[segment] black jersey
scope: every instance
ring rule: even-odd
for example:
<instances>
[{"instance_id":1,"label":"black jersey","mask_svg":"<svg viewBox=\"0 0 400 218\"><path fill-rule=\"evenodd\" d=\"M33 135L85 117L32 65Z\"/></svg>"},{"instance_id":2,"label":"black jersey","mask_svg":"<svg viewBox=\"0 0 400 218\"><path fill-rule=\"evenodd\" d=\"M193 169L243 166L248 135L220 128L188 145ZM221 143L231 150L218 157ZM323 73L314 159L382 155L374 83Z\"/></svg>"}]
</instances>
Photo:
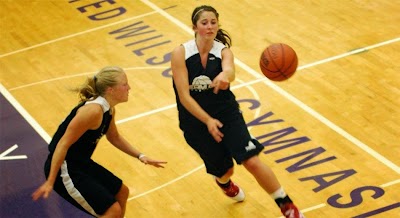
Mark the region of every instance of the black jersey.
<instances>
[{"instance_id":1,"label":"black jersey","mask_svg":"<svg viewBox=\"0 0 400 218\"><path fill-rule=\"evenodd\" d=\"M71 162L84 162L90 160L91 157L96 147L98 142L103 135L107 132L112 116L110 113L110 107L108 103L104 98L100 96L96 99L80 103L76 106L58 128L58 129L54 135L53 138L48 147L50 152L49 159L51 159L57 144L63 135L64 135L67 128L72 119L74 118L79 108L86 104L92 103L101 104L103 111L103 119L101 124L99 128L95 130L89 130L84 133L74 144L72 144L67 153L65 160Z\"/></svg>"},{"instance_id":2,"label":"black jersey","mask_svg":"<svg viewBox=\"0 0 400 218\"><path fill-rule=\"evenodd\" d=\"M205 111L211 116L223 122L234 112L238 112L238 103L237 103L234 95L229 88L226 90L219 90L218 94L214 94L213 90L210 86L213 80L222 70L222 51L225 47L225 45L219 42L215 41L211 50L208 55L207 63L205 68L202 67L201 58L194 39L183 44L185 51L185 61L188 72L190 90L190 94ZM173 83L179 115L180 125L181 129L194 126L203 125L201 121L196 118L188 111L184 107L180 102L175 83Z\"/></svg>"}]
</instances>

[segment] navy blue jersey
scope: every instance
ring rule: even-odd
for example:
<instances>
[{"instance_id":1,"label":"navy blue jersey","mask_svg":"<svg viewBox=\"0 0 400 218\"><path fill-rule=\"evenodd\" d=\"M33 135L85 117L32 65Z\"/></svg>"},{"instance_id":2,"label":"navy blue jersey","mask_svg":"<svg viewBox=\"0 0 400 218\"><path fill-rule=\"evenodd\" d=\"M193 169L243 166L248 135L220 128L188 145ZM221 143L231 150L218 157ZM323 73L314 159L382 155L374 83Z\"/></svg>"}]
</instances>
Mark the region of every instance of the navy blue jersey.
<instances>
[{"instance_id":1,"label":"navy blue jersey","mask_svg":"<svg viewBox=\"0 0 400 218\"><path fill-rule=\"evenodd\" d=\"M211 50L208 55L206 68L202 67L201 58L194 39L183 44L185 51L185 61L188 72L190 90L190 94L203 109L211 116L219 120L223 123L229 118L231 114L237 112L239 108L234 95L230 89L224 90L219 90L218 94L214 94L213 90L210 86L213 80L222 70L222 51L225 47L225 45L219 42L215 41ZM204 125L201 121L196 118L188 111L184 107L180 102L175 83L173 83L174 90L175 92L180 123L180 128L184 129L187 127L194 127L200 125Z\"/></svg>"},{"instance_id":2,"label":"navy blue jersey","mask_svg":"<svg viewBox=\"0 0 400 218\"><path fill-rule=\"evenodd\" d=\"M49 159L51 158L59 141L64 134L68 126L71 121L75 116L79 108L86 104L92 103L101 104L103 111L103 119L101 124L99 128L95 130L89 130L84 133L74 144L72 144L67 153L65 160L71 162L84 162L90 160L99 140L107 131L112 118L110 111L110 107L107 101L102 97L98 97L98 98L78 104L61 124L58 128L51 141L48 148L50 152Z\"/></svg>"},{"instance_id":3,"label":"navy blue jersey","mask_svg":"<svg viewBox=\"0 0 400 218\"><path fill-rule=\"evenodd\" d=\"M53 154L59 141L65 133L67 128L71 121L76 116L77 110L86 104L98 104L102 107L103 113L102 123L98 129L94 130L88 130L74 143L70 147L57 175L54 185L54 189L59 195L78 208L96 217L105 212L116 201L115 197L121 188L122 184L122 180L106 169L92 160L91 157L96 147L98 142L108 129L112 118L110 111L110 106L104 97L97 97L96 99L83 102L77 105L60 125L53 137L49 145L49 154L44 167L46 178L49 176Z\"/></svg>"}]
</instances>

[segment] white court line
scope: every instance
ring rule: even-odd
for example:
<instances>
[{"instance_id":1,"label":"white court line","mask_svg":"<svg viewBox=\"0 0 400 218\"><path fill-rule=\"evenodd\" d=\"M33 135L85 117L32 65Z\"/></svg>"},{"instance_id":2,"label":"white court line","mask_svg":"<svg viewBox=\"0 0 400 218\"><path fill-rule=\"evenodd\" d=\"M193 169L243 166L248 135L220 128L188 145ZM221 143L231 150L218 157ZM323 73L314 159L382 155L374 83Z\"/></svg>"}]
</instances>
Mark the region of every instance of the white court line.
<instances>
[{"instance_id":1,"label":"white court line","mask_svg":"<svg viewBox=\"0 0 400 218\"><path fill-rule=\"evenodd\" d=\"M326 206L326 204L324 203L317 205L301 210L303 213L304 213L318 209Z\"/></svg>"},{"instance_id":2,"label":"white court line","mask_svg":"<svg viewBox=\"0 0 400 218\"><path fill-rule=\"evenodd\" d=\"M335 60L352 55L363 52L379 47L393 43L400 41L400 37L389 40L379 43L365 47L353 50L339 55L335 56L319 61L309 64L303 66L298 68L298 69L302 69L307 68L325 63Z\"/></svg>"},{"instance_id":3,"label":"white court line","mask_svg":"<svg viewBox=\"0 0 400 218\"><path fill-rule=\"evenodd\" d=\"M24 118L41 137L48 143L50 143L51 138L47 133L37 122L19 103L7 90L0 82L0 92L10 103Z\"/></svg>"},{"instance_id":4,"label":"white court line","mask_svg":"<svg viewBox=\"0 0 400 218\"><path fill-rule=\"evenodd\" d=\"M394 185L400 183L400 179L396 180L380 185L382 188L383 188Z\"/></svg>"},{"instance_id":5,"label":"white court line","mask_svg":"<svg viewBox=\"0 0 400 218\"><path fill-rule=\"evenodd\" d=\"M260 100L260 97L257 91L251 86L246 86L253 95L256 100ZM261 112L261 107L257 108L254 112L254 118L256 118L260 116ZM245 83L244 82L244 81L237 78L235 80L239 82L241 84ZM248 129L250 130L254 127L250 127Z\"/></svg>"},{"instance_id":6,"label":"white court line","mask_svg":"<svg viewBox=\"0 0 400 218\"><path fill-rule=\"evenodd\" d=\"M10 148L5 151L1 153L0 154L0 160L9 160L22 159L26 159L29 158L25 155L20 155L6 156L13 151L19 147L17 146L19 145L15 144L14 145L10 147Z\"/></svg>"},{"instance_id":7,"label":"white court line","mask_svg":"<svg viewBox=\"0 0 400 218\"><path fill-rule=\"evenodd\" d=\"M55 81L60 80L72 78L87 75L92 75L98 72L86 72L84 73L83 73L71 75L59 77L54 78L40 81L23 85L8 89L11 91L37 85ZM165 69L168 67L130 67L126 68L122 68L126 71L131 70L142 70L161 69Z\"/></svg>"},{"instance_id":8,"label":"white court line","mask_svg":"<svg viewBox=\"0 0 400 218\"><path fill-rule=\"evenodd\" d=\"M385 165L393 170L400 175L400 167L396 165L385 157L380 154L335 124L299 100L281 88L273 82L264 78L259 81L262 81L268 86L276 91L301 108L315 118L360 148L381 162ZM374 48L400 41L400 37L394 39L351 51L307 65L300 68L302 69L331 61L342 58L365 51ZM147 0L140 0L146 4L153 9L190 34L192 34L192 29L187 26L177 19ZM258 72L254 70L241 61L235 58L235 63L243 69L252 75L256 78L260 78L264 77Z\"/></svg>"},{"instance_id":9,"label":"white court line","mask_svg":"<svg viewBox=\"0 0 400 218\"><path fill-rule=\"evenodd\" d=\"M155 188L142 193L129 198L128 197L128 201L132 200L145 195L158 190L175 182L182 179L195 172L203 168L204 166L204 164L203 164L184 174L162 185Z\"/></svg>"},{"instance_id":10,"label":"white court line","mask_svg":"<svg viewBox=\"0 0 400 218\"><path fill-rule=\"evenodd\" d=\"M56 42L71 38L88 33L102 29L132 20L133 20L150 15L154 14L157 12L155 11L147 13L141 15L129 18L115 22L101 26L84 31L73 34L56 39L48 41L32 46L17 50L15 50L15 51L3 54L0 54L0 58L2 58L8 56L35 48L39 47Z\"/></svg>"},{"instance_id":11,"label":"white court line","mask_svg":"<svg viewBox=\"0 0 400 218\"><path fill-rule=\"evenodd\" d=\"M153 192L158 190L186 177L190 175L195 172L196 172L204 167L204 163L194 169L168 182L163 184L164 185L159 186L147 191L134 196L128 199L128 201L135 199ZM172 105L170 105L159 109L143 113L142 115L145 116L157 113L168 109L175 108L176 104ZM259 99L258 93L256 91L253 87L247 87L252 94L257 97L255 99ZM134 116L127 119L120 120L115 123L119 124L134 119L138 118L140 117ZM256 117L261 113L261 109L259 107L255 112ZM243 81L239 79L236 79L240 82L243 83Z\"/></svg>"},{"instance_id":12,"label":"white court line","mask_svg":"<svg viewBox=\"0 0 400 218\"><path fill-rule=\"evenodd\" d=\"M172 104L170 105L153 110L149 111L133 116L123 119L116 121L116 124L119 124L133 120L150 115L155 114L159 112L161 112L169 109L176 108L176 104Z\"/></svg>"},{"instance_id":13,"label":"white court line","mask_svg":"<svg viewBox=\"0 0 400 218\"><path fill-rule=\"evenodd\" d=\"M163 107L148 111L140 114L116 121L116 124L120 124L133 120L143 117L158 113L160 112L174 108L176 108L176 104L172 104ZM256 92L253 88L249 88L253 95L258 96ZM257 109L256 113L257 115L260 114L261 109ZM231 88L234 89L234 88L235 87ZM259 100L259 97L258 98Z\"/></svg>"}]
</instances>

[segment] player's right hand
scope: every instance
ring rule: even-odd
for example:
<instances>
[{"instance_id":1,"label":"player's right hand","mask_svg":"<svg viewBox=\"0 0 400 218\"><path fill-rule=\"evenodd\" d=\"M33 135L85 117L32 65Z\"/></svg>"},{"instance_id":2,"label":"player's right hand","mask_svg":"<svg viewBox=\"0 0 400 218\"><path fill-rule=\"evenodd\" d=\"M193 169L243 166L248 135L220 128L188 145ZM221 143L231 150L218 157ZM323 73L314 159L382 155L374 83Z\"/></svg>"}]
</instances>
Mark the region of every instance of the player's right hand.
<instances>
[{"instance_id":1,"label":"player's right hand","mask_svg":"<svg viewBox=\"0 0 400 218\"><path fill-rule=\"evenodd\" d=\"M212 118L207 121L207 125L208 129L209 132L212 136L218 143L221 142L224 135L223 134L219 129L220 127L221 129L223 125L219 120Z\"/></svg>"},{"instance_id":2,"label":"player's right hand","mask_svg":"<svg viewBox=\"0 0 400 218\"><path fill-rule=\"evenodd\" d=\"M32 195L32 199L35 201L42 197L46 200L53 189L53 187L54 186L50 185L47 181L41 185Z\"/></svg>"}]
</instances>

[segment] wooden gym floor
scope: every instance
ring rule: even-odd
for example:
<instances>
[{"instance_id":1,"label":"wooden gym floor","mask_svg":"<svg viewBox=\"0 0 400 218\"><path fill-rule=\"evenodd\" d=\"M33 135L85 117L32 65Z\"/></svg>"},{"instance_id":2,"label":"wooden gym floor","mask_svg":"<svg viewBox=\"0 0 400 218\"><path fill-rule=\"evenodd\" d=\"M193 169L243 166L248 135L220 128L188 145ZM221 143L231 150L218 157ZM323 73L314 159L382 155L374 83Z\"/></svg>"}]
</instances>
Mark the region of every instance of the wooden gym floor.
<instances>
[{"instance_id":1,"label":"wooden gym floor","mask_svg":"<svg viewBox=\"0 0 400 218\"><path fill-rule=\"evenodd\" d=\"M185 142L179 129L169 66L170 53L173 48L193 37L190 19L192 10L198 5L209 4L219 10L221 27L231 33L237 68L237 78L232 87L243 110L251 132L266 146L260 157L265 163L272 167L286 190L308 217L400 217L400 146L399 142L400 120L400 54L400 31L398 26L400 19L400 1L341 0L299 1L226 1L138 0L101 1L93 0L0 0L0 71L1 93L44 140L48 142L59 124L78 100L76 95L68 91L106 65L118 65L126 70L131 87L130 102L117 106L118 127L128 140L149 156L169 162L164 170L146 166L115 149L104 138L100 143L93 158L123 179L131 191L125 217L281 217L280 213L272 199L260 188L250 174L238 165L233 178L246 192L246 202L236 203L225 197L206 173L199 157ZM13 135L19 128L13 129L1 121L2 141L0 154L2 192L12 186L6 186L4 178L12 184L18 183L8 167L23 164L37 167L28 176L38 178L38 182L24 181L30 190L13 188L15 199L29 199L30 192L43 181L42 159L32 162L31 153L20 152L30 143L13 146L13 152L26 158L5 158L13 142L4 145L6 138L30 138L29 134ZM283 42L294 48L299 58L299 67L294 78L280 83L270 82L261 75L258 65L259 55L266 46L275 42ZM21 205L16 213L8 212L8 206L20 203L4 200L10 196L2 195L0 215L29 214L32 209ZM66 204L60 200L57 214L65 214ZM52 200L35 203L42 207L51 206ZM1 108L2 117L7 117L8 111L2 103ZM55 212L48 212L47 217L54 217ZM47 144L41 143L43 153Z\"/></svg>"}]
</instances>

